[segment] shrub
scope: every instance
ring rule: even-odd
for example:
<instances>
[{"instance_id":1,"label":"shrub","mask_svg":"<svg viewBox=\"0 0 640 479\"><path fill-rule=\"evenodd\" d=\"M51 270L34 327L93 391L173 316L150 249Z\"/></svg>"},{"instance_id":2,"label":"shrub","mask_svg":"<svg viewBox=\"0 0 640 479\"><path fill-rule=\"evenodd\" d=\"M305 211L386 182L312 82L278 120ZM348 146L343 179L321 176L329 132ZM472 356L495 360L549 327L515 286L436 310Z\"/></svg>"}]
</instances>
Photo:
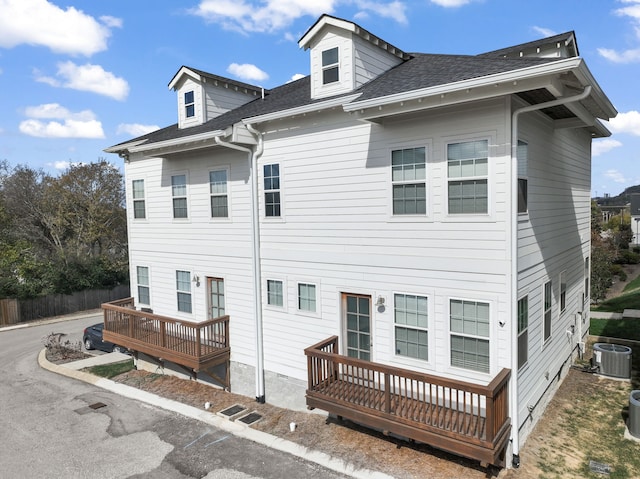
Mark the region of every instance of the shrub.
<instances>
[{"instance_id":1,"label":"shrub","mask_svg":"<svg viewBox=\"0 0 640 479\"><path fill-rule=\"evenodd\" d=\"M620 281L626 281L627 279L627 275L624 270L620 264L613 264L615 265L611 265L611 274L618 277Z\"/></svg>"}]
</instances>

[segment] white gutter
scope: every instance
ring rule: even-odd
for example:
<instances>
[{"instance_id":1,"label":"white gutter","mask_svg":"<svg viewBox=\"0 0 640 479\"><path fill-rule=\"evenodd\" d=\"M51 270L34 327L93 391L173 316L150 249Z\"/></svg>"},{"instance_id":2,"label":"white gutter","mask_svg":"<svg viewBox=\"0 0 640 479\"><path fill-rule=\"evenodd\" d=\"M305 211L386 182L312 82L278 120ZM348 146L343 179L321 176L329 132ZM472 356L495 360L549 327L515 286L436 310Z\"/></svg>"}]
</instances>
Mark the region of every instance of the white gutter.
<instances>
[{"instance_id":1,"label":"white gutter","mask_svg":"<svg viewBox=\"0 0 640 479\"><path fill-rule=\"evenodd\" d=\"M215 130L199 134L181 137L163 141L131 147L129 150L131 153L142 152L163 148L177 146L194 142L210 140L224 135L225 132L221 130Z\"/></svg>"},{"instance_id":2,"label":"white gutter","mask_svg":"<svg viewBox=\"0 0 640 479\"><path fill-rule=\"evenodd\" d=\"M518 330L517 311L518 291L518 173L517 156L518 134L518 119L521 114L578 101L585 99L590 95L592 89L591 85L587 85L582 93L572 96L534 105L519 108L512 113L511 134L511 226L511 303L510 307L511 313L511 332L512 370L510 394L510 403L512 423L512 432L511 436L513 457L512 465L517 468L520 464L519 453L519 432L518 405L517 401L518 395Z\"/></svg>"},{"instance_id":3,"label":"white gutter","mask_svg":"<svg viewBox=\"0 0 640 479\"><path fill-rule=\"evenodd\" d=\"M256 328L256 357L255 374L256 402L265 403L264 364L262 305L261 266L259 221L257 161L263 152L263 138L261 133L248 124L247 129L253 134L257 136L258 144L255 149L249 148L224 141L219 137L215 137L216 144L225 147L248 153L248 158L251 187L251 218L252 240L252 272L254 287L254 295L253 300Z\"/></svg>"}]
</instances>

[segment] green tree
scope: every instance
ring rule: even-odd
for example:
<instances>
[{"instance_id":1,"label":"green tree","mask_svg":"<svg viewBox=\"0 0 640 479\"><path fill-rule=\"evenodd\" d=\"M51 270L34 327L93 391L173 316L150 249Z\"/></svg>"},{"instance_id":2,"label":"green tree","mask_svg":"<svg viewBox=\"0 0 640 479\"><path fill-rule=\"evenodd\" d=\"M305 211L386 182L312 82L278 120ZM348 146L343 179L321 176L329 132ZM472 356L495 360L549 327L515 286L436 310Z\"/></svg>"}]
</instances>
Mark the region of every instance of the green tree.
<instances>
[{"instance_id":1,"label":"green tree","mask_svg":"<svg viewBox=\"0 0 640 479\"><path fill-rule=\"evenodd\" d=\"M605 299L606 293L612 282L612 265L616 257L616 250L610 237L602 237L600 232L592 230L591 235L591 271L590 292L591 300L597 303Z\"/></svg>"}]
</instances>

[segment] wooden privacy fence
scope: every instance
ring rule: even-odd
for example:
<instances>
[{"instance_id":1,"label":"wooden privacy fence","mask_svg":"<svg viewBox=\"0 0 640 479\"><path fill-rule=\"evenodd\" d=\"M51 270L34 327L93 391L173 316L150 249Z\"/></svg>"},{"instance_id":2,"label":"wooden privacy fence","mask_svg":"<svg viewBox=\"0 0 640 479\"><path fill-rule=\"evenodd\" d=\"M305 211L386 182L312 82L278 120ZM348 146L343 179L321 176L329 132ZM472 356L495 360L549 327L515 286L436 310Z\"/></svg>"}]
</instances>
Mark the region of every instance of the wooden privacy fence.
<instances>
[{"instance_id":1,"label":"wooden privacy fence","mask_svg":"<svg viewBox=\"0 0 640 479\"><path fill-rule=\"evenodd\" d=\"M8 299L0 299L0 326L4 326L83 311L100 308L103 303L130 296L129 285L119 285L112 289L87 290L66 295L61 294L45 296L28 300Z\"/></svg>"},{"instance_id":2,"label":"wooden privacy fence","mask_svg":"<svg viewBox=\"0 0 640 479\"><path fill-rule=\"evenodd\" d=\"M508 404L508 389L510 370L504 369L486 386L430 375L339 355L337 335L304 350L308 363L307 405L311 408L319 408L370 427L419 441L450 452L477 460L484 464L504 465L504 455L511 427Z\"/></svg>"}]
</instances>

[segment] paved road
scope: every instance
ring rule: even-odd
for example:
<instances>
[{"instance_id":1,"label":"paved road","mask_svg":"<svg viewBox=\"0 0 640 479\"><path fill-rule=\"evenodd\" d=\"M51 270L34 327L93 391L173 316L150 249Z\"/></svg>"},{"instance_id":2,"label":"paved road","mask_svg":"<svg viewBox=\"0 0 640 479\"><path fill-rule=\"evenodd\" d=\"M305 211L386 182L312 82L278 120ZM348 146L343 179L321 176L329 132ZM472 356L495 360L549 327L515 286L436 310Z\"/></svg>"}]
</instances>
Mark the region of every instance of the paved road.
<instances>
[{"instance_id":1,"label":"paved road","mask_svg":"<svg viewBox=\"0 0 640 479\"><path fill-rule=\"evenodd\" d=\"M178 479L195 478L217 479L290 478L337 478L344 477L320 466L232 435L207 424L117 395L94 386L41 369L37 363L37 356L43 345L43 338L50 333L65 333L70 341L79 341L84 327L101 320L101 315L76 320L0 332L0 475L4 478L128 478ZM105 405L96 409L89 407L97 403Z\"/></svg>"}]
</instances>

